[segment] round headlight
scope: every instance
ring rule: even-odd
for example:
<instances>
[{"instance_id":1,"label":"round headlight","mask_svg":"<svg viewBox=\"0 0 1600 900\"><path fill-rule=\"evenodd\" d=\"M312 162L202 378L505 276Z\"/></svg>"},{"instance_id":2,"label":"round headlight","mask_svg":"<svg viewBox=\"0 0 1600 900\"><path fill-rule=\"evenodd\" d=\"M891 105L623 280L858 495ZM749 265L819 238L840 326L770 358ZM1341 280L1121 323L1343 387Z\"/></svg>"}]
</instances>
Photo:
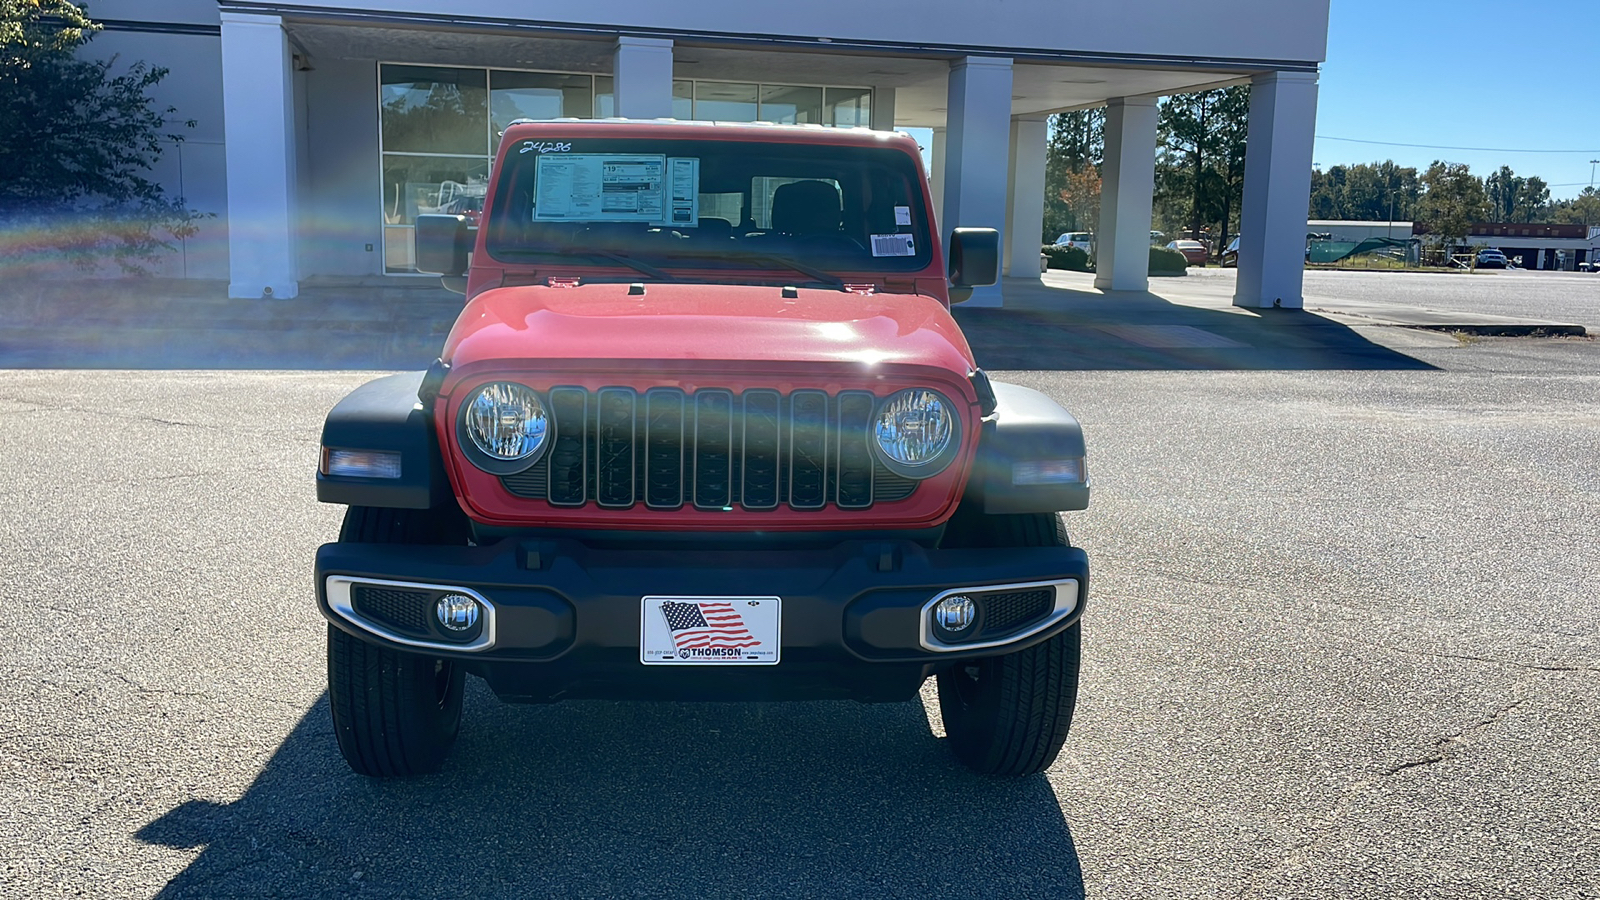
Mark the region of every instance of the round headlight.
<instances>
[{"instance_id":1,"label":"round headlight","mask_svg":"<svg viewBox=\"0 0 1600 900\"><path fill-rule=\"evenodd\" d=\"M926 389L910 389L893 394L882 403L874 428L875 444L885 465L897 474L907 477L920 478L929 477L943 470L953 458L957 443L956 426L957 419L952 404L942 394Z\"/></svg>"},{"instance_id":2,"label":"round headlight","mask_svg":"<svg viewBox=\"0 0 1600 900\"><path fill-rule=\"evenodd\" d=\"M462 406L461 427L466 444L483 456L473 460L482 467L485 461L491 464L485 468L502 469L494 463L531 463L543 448L550 429L550 418L544 405L534 391L523 385L510 382L494 382L478 388Z\"/></svg>"}]
</instances>

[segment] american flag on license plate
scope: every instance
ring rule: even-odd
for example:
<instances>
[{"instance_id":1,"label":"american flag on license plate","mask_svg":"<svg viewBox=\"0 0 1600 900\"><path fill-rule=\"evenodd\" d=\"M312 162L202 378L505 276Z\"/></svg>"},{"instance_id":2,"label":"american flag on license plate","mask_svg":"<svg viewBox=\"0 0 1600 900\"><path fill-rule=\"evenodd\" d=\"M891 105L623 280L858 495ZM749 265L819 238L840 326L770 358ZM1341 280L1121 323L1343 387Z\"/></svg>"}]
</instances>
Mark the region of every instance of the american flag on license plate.
<instances>
[{"instance_id":1,"label":"american flag on license plate","mask_svg":"<svg viewBox=\"0 0 1600 900\"><path fill-rule=\"evenodd\" d=\"M719 648L742 649L759 645L760 641L753 636L732 604L727 602L688 602L668 601L662 603L660 609L670 630L675 646L681 650L695 648Z\"/></svg>"}]
</instances>

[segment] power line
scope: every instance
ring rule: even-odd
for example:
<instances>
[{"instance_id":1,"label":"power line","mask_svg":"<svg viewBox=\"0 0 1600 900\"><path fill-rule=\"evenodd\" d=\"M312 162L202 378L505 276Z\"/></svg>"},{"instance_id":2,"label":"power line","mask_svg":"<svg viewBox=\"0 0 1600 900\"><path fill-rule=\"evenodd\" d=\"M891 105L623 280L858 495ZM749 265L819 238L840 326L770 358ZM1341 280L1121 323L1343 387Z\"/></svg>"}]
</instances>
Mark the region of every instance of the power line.
<instances>
[{"instance_id":1,"label":"power line","mask_svg":"<svg viewBox=\"0 0 1600 900\"><path fill-rule=\"evenodd\" d=\"M1418 144L1345 138L1317 134L1316 138L1320 140L1337 141L1409 148L1465 151L1511 153L1571 154L1576 155L1595 153L1594 149L1584 150L1567 150L1496 148L1453 146Z\"/></svg>"}]
</instances>

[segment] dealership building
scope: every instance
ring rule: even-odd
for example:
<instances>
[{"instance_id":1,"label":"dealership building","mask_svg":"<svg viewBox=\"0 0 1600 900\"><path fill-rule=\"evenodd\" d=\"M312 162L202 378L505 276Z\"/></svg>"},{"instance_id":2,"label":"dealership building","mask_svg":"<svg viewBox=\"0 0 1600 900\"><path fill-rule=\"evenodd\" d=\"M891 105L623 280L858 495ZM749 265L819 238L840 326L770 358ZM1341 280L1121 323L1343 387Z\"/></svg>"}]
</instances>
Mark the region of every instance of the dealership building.
<instances>
[{"instance_id":1,"label":"dealership building","mask_svg":"<svg viewBox=\"0 0 1600 900\"><path fill-rule=\"evenodd\" d=\"M167 67L157 98L195 126L163 156L158 178L193 208L216 215L172 257L167 275L226 280L234 298L294 297L304 281L415 278L414 217L484 190L499 130L513 118L665 118L931 130L931 185L940 227L983 226L1001 230L1007 276L1038 278L1048 115L1099 106L1107 110L1096 284L1107 291L1146 289L1159 97L1242 82L1253 84L1237 305L1299 307L1319 68L1325 56L1329 0L1220 0L1198 17L1192 4L1171 0L1123 4L1063 4L1042 0L974 4L943 0L820 0L791 4L696 0L679 3L602 0L571 4L501 0L277 0L97 0L91 11L107 27L83 52ZM1003 284L974 294L974 304L1002 305Z\"/></svg>"}]
</instances>

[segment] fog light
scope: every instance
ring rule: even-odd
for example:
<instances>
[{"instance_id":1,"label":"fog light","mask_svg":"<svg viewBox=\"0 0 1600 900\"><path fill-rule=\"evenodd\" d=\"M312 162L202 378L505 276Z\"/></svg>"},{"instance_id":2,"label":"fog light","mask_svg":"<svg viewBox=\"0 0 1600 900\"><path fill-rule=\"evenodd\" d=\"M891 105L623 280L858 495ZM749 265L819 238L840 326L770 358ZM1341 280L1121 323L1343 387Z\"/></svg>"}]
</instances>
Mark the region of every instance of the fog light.
<instances>
[{"instance_id":1,"label":"fog light","mask_svg":"<svg viewBox=\"0 0 1600 900\"><path fill-rule=\"evenodd\" d=\"M439 599L436 605L436 613L440 623L447 630L458 633L468 631L477 625L479 614L479 605L473 598L460 594L447 594Z\"/></svg>"},{"instance_id":2,"label":"fog light","mask_svg":"<svg viewBox=\"0 0 1600 900\"><path fill-rule=\"evenodd\" d=\"M969 629L974 623L976 616L976 605L972 599L963 595L952 595L941 600L933 610L935 621L941 630L956 636Z\"/></svg>"}]
</instances>

